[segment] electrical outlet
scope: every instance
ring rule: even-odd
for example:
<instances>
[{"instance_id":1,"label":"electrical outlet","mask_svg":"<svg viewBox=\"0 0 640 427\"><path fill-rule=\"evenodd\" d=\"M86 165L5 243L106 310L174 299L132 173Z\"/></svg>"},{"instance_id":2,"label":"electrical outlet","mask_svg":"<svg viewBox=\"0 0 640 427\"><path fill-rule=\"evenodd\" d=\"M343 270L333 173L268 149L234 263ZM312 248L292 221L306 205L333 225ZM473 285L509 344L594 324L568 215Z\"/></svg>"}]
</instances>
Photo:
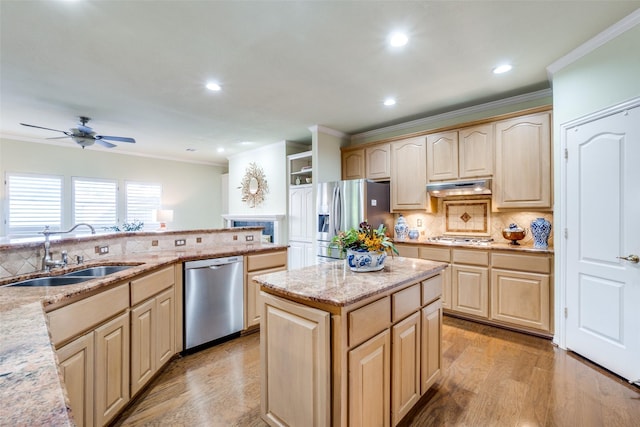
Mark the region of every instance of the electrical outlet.
<instances>
[{"instance_id":1,"label":"electrical outlet","mask_svg":"<svg viewBox=\"0 0 640 427\"><path fill-rule=\"evenodd\" d=\"M238 236L237 235L233 235L233 240L236 241L238 240Z\"/></svg>"},{"instance_id":2,"label":"electrical outlet","mask_svg":"<svg viewBox=\"0 0 640 427\"><path fill-rule=\"evenodd\" d=\"M175 242L175 246L182 246L186 245L186 240L184 239L176 239Z\"/></svg>"},{"instance_id":3,"label":"electrical outlet","mask_svg":"<svg viewBox=\"0 0 640 427\"><path fill-rule=\"evenodd\" d=\"M422 227L422 219L417 219L417 227Z\"/></svg>"},{"instance_id":4,"label":"electrical outlet","mask_svg":"<svg viewBox=\"0 0 640 427\"><path fill-rule=\"evenodd\" d=\"M158 240L152 240L151 245L155 247L156 246L158 246Z\"/></svg>"},{"instance_id":5,"label":"electrical outlet","mask_svg":"<svg viewBox=\"0 0 640 427\"><path fill-rule=\"evenodd\" d=\"M252 241L254 240L254 236L252 235L247 235L246 237L245 235L245 240L248 241Z\"/></svg>"},{"instance_id":6,"label":"electrical outlet","mask_svg":"<svg viewBox=\"0 0 640 427\"><path fill-rule=\"evenodd\" d=\"M99 254L100 255L108 254L109 252L109 247L108 245L106 246L96 246L95 249L95 253Z\"/></svg>"},{"instance_id":7,"label":"electrical outlet","mask_svg":"<svg viewBox=\"0 0 640 427\"><path fill-rule=\"evenodd\" d=\"M202 243L202 239L201 237L197 237L196 239L196 243Z\"/></svg>"}]
</instances>

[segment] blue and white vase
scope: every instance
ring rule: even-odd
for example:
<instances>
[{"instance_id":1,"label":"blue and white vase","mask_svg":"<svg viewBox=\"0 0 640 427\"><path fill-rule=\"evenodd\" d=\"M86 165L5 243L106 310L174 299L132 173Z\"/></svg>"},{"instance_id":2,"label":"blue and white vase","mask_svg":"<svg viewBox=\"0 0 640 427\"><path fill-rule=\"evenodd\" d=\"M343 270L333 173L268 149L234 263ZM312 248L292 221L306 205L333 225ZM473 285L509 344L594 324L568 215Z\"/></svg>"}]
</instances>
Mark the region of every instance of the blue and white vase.
<instances>
[{"instance_id":1,"label":"blue and white vase","mask_svg":"<svg viewBox=\"0 0 640 427\"><path fill-rule=\"evenodd\" d=\"M384 262L387 256L386 252L382 251L377 252L373 251L358 251L350 249L347 249L347 254L346 261L351 270L357 272L369 272L382 270L384 267Z\"/></svg>"},{"instance_id":2,"label":"blue and white vase","mask_svg":"<svg viewBox=\"0 0 640 427\"><path fill-rule=\"evenodd\" d=\"M419 237L419 230L417 229L410 229L408 233L408 237L413 240L418 239Z\"/></svg>"},{"instance_id":3,"label":"blue and white vase","mask_svg":"<svg viewBox=\"0 0 640 427\"><path fill-rule=\"evenodd\" d=\"M534 241L534 248L543 249L548 248L548 239L551 232L551 223L547 220L543 218L538 218L531 222L531 233L533 237Z\"/></svg>"},{"instance_id":4,"label":"blue and white vase","mask_svg":"<svg viewBox=\"0 0 640 427\"><path fill-rule=\"evenodd\" d=\"M400 214L394 228L396 239L401 240L403 240L407 238L409 230L409 227L405 219L402 214Z\"/></svg>"}]
</instances>

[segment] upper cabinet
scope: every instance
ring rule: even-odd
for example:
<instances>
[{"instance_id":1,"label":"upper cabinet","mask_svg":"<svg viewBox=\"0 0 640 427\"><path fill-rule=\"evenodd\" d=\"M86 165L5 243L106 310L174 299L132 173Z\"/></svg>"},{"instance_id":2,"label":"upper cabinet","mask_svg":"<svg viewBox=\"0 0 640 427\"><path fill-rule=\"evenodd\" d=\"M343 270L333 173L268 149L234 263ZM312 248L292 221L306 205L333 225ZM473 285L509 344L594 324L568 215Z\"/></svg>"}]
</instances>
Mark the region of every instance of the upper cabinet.
<instances>
[{"instance_id":1,"label":"upper cabinet","mask_svg":"<svg viewBox=\"0 0 640 427\"><path fill-rule=\"evenodd\" d=\"M365 148L365 170L367 179L376 180L390 179L390 154L391 146L389 143L385 143Z\"/></svg>"},{"instance_id":2,"label":"upper cabinet","mask_svg":"<svg viewBox=\"0 0 640 427\"><path fill-rule=\"evenodd\" d=\"M345 180L360 179L365 178L365 150L361 148L360 149L345 151L342 152L342 179Z\"/></svg>"},{"instance_id":3,"label":"upper cabinet","mask_svg":"<svg viewBox=\"0 0 640 427\"><path fill-rule=\"evenodd\" d=\"M486 124L462 129L432 134L427 135L427 172L429 181L444 181L480 177L493 176L493 162L494 154L493 145L494 137L492 124Z\"/></svg>"},{"instance_id":4,"label":"upper cabinet","mask_svg":"<svg viewBox=\"0 0 640 427\"><path fill-rule=\"evenodd\" d=\"M288 155L289 167L289 184L292 185L311 184L312 180L312 152L310 151L296 154Z\"/></svg>"},{"instance_id":5,"label":"upper cabinet","mask_svg":"<svg viewBox=\"0 0 640 427\"><path fill-rule=\"evenodd\" d=\"M391 211L406 210L423 210L427 208L426 178L426 140L424 136L405 139L391 143Z\"/></svg>"},{"instance_id":6,"label":"upper cabinet","mask_svg":"<svg viewBox=\"0 0 640 427\"><path fill-rule=\"evenodd\" d=\"M550 112L544 112L496 122L495 127L496 159L496 169L493 192L493 209L510 208L537 208L548 209L552 207Z\"/></svg>"},{"instance_id":7,"label":"upper cabinet","mask_svg":"<svg viewBox=\"0 0 640 427\"><path fill-rule=\"evenodd\" d=\"M358 179L385 180L390 180L390 150L391 144L387 143L383 143L363 148L342 150L342 180Z\"/></svg>"}]
</instances>

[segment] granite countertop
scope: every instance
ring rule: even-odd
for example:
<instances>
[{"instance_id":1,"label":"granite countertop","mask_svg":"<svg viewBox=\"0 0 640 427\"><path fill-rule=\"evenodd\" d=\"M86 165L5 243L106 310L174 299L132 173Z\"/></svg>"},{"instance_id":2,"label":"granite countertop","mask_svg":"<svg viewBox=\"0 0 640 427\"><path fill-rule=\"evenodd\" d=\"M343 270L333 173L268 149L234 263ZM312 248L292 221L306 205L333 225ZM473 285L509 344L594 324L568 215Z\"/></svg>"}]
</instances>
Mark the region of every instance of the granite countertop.
<instances>
[{"instance_id":1,"label":"granite countertop","mask_svg":"<svg viewBox=\"0 0 640 427\"><path fill-rule=\"evenodd\" d=\"M395 240L395 244L406 244L420 246L427 246L450 247L466 249L491 250L522 252L545 254L554 254L553 246L543 249L534 248L531 243L522 243L517 246L506 242L498 242L496 241L488 243L466 244L442 242L428 240L426 237L421 239L413 239Z\"/></svg>"},{"instance_id":2,"label":"granite countertop","mask_svg":"<svg viewBox=\"0 0 640 427\"><path fill-rule=\"evenodd\" d=\"M296 270L265 274L254 277L255 281L274 294L295 299L299 301L307 301L341 307L357 302L400 286L422 280L435 274L447 267L447 263L400 257L387 257L383 271L363 273L351 271L346 265L346 261L342 260L320 264Z\"/></svg>"},{"instance_id":3,"label":"granite countertop","mask_svg":"<svg viewBox=\"0 0 640 427\"><path fill-rule=\"evenodd\" d=\"M66 392L61 381L55 350L50 340L44 308L51 304L62 303L68 299L125 281L133 277L169 264L194 260L247 254L286 249L286 245L251 243L252 244L219 245L191 250L187 249L129 254L125 256L105 258L99 262L90 262L60 270L54 270L52 274L59 274L96 265L130 264L131 268L102 278L98 278L74 285L47 287L0 287L0 414L0 425L53 425L57 426L74 425L70 412ZM1 280L0 285L38 276L38 273Z\"/></svg>"}]
</instances>

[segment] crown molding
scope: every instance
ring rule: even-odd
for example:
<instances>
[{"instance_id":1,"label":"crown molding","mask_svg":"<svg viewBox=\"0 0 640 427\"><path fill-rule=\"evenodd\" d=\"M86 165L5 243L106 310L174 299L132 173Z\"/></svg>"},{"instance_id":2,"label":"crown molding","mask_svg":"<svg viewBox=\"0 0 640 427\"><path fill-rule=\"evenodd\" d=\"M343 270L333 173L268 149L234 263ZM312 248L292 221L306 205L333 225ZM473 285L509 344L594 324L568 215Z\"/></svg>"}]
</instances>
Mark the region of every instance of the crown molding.
<instances>
[{"instance_id":1,"label":"crown molding","mask_svg":"<svg viewBox=\"0 0 640 427\"><path fill-rule=\"evenodd\" d=\"M408 129L413 129L417 127L423 127L427 129L429 125L442 121L498 108L508 106L552 96L552 89L544 89L538 91L481 104L415 120L360 133L351 136L351 143L370 138L374 138L394 132L402 133Z\"/></svg>"},{"instance_id":2,"label":"crown molding","mask_svg":"<svg viewBox=\"0 0 640 427\"><path fill-rule=\"evenodd\" d=\"M317 133L319 132L330 135L340 138L350 138L350 135L340 131L321 125L313 125L315 126L310 126L308 129L313 133Z\"/></svg>"},{"instance_id":3,"label":"crown molding","mask_svg":"<svg viewBox=\"0 0 640 427\"><path fill-rule=\"evenodd\" d=\"M547 67L547 72L550 81L554 74L605 44L627 31L640 24L640 8L639 8L624 18L597 35L554 62Z\"/></svg>"}]
</instances>

